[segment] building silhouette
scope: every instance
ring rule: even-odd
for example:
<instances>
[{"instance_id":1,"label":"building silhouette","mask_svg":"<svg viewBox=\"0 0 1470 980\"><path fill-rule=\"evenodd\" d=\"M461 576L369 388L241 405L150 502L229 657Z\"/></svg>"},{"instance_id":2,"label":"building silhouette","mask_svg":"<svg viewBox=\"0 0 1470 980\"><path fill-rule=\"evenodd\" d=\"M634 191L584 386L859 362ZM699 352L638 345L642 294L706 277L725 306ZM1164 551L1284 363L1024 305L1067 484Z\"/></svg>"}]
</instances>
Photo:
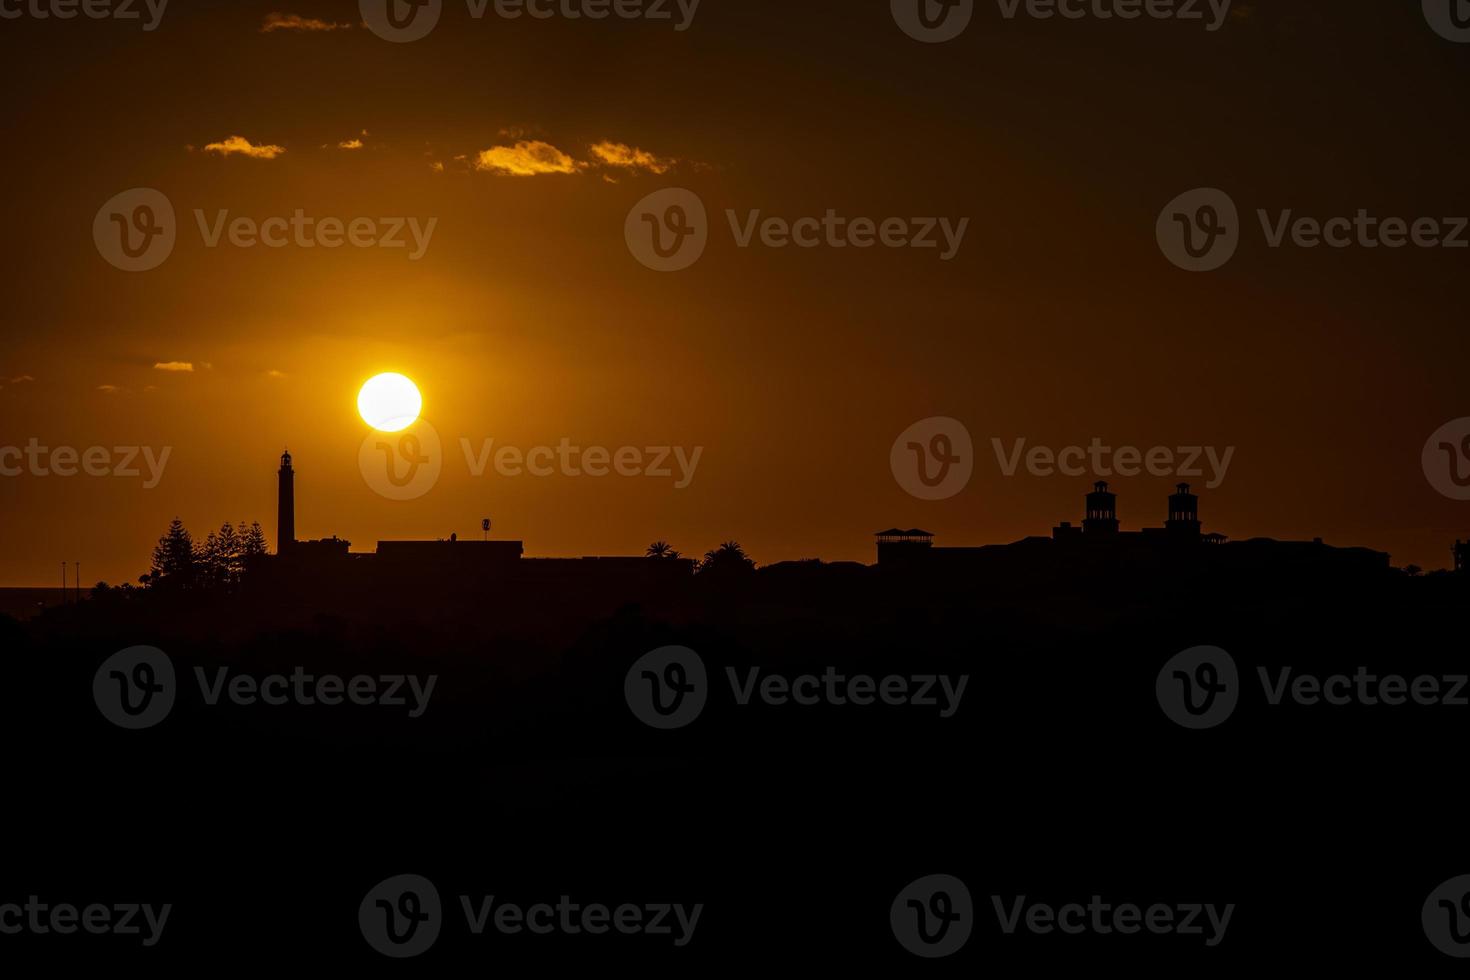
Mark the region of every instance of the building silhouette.
<instances>
[{"instance_id":1,"label":"building silhouette","mask_svg":"<svg viewBox=\"0 0 1470 980\"><path fill-rule=\"evenodd\" d=\"M1155 565L1165 568L1207 563L1244 572L1275 565L1297 567L1303 564L1370 570L1388 569L1390 555L1364 548L1336 548L1324 544L1320 538L1307 543L1258 538L1233 543L1222 533L1202 533L1198 497L1187 483L1179 483L1168 499L1163 527L1145 527L1135 531L1121 530L1116 495L1105 481L1097 481L1086 495L1081 526L1066 520L1053 528L1051 537L1032 536L1013 543L971 547L935 547L933 533L918 528L885 530L876 533L878 565L881 569L923 571L959 579L976 576L997 578L1011 572L1084 566L1099 567L1097 562L1123 562L1135 567ZM1457 551L1457 560L1470 561L1469 542L1463 551Z\"/></svg>"},{"instance_id":2,"label":"building silhouette","mask_svg":"<svg viewBox=\"0 0 1470 980\"><path fill-rule=\"evenodd\" d=\"M526 558L522 540L461 540L456 533L439 540L379 540L373 552L352 552L350 541L336 536L313 540L298 540L296 536L293 458L285 451L278 473L278 541L276 554L256 560L251 570L256 589L324 598L332 594L372 600L386 595L412 597L415 601L452 598L464 599L491 589L512 595L520 591L600 598L609 603L634 601L693 576L693 559L634 556L560 558Z\"/></svg>"}]
</instances>

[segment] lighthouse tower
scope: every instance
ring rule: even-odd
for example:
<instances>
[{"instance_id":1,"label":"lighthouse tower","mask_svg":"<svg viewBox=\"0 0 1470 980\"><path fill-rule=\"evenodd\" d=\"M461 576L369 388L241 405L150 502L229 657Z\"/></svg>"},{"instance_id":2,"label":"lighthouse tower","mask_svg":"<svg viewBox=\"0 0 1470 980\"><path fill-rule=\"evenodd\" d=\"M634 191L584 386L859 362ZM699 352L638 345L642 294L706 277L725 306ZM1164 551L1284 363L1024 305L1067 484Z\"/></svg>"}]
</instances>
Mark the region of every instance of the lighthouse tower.
<instances>
[{"instance_id":1,"label":"lighthouse tower","mask_svg":"<svg viewBox=\"0 0 1470 980\"><path fill-rule=\"evenodd\" d=\"M1201 524L1198 518L1198 497L1191 492L1190 484L1181 483L1176 486L1176 492L1169 497L1167 518L1165 528L1170 535L1187 539L1198 539L1201 531Z\"/></svg>"},{"instance_id":2,"label":"lighthouse tower","mask_svg":"<svg viewBox=\"0 0 1470 980\"><path fill-rule=\"evenodd\" d=\"M278 472L278 531L277 554L285 554L296 541L294 517L294 473L291 454L287 451L281 456L281 466Z\"/></svg>"},{"instance_id":3,"label":"lighthouse tower","mask_svg":"<svg viewBox=\"0 0 1470 980\"><path fill-rule=\"evenodd\" d=\"M1103 481L1099 481L1094 484L1093 491L1087 495L1085 518L1083 524L1084 535L1116 535L1120 529L1116 509L1116 495L1109 491L1109 485Z\"/></svg>"}]
</instances>

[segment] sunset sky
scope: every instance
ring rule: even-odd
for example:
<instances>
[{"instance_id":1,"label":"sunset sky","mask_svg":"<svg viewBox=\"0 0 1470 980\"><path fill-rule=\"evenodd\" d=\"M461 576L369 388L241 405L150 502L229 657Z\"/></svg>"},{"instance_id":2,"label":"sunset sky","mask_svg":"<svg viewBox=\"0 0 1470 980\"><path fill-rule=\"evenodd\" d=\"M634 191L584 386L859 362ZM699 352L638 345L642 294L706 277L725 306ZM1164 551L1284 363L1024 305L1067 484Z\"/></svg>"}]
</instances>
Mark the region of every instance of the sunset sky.
<instances>
[{"instance_id":1,"label":"sunset sky","mask_svg":"<svg viewBox=\"0 0 1470 980\"><path fill-rule=\"evenodd\" d=\"M1445 498L1426 480L1419 454L1432 431L1470 412L1464 294L1470 249L1268 248L1254 212L1447 218L1470 214L1463 102L1470 50L1430 31L1419 4L1282 0L1236 3L1219 31L1180 21L1005 18L994 2L978 2L970 29L948 44L920 44L897 28L887 0L703 0L686 31L668 21L471 18L463 0L447 0L437 29L414 43L388 43L363 26L355 0L172 0L155 30L116 20L0 19L8 227L0 246L6 296L0 366L0 446L170 448L162 479L31 474L0 477L0 586L55 585L61 560L82 562L84 581L134 581L174 515L199 534L226 521L259 519L275 543L275 467L285 445L296 458L299 536L342 535L363 551L385 538L477 537L482 516L534 555L633 554L660 538L691 555L733 537L760 563L807 557L872 561L872 531L923 526L951 545L1009 541L1078 519L1090 477L1002 475L991 444L1235 447L1227 478L1200 501L1205 530L1368 546L1429 568L1447 565L1451 540L1470 536L1470 504ZM445 451L439 484L416 500L387 500L363 479L357 391L368 377L393 370L414 378ZM767 216L970 219L960 250L738 247L724 212ZM671 478L471 475L462 446L703 447L688 487ZM424 249L207 246L194 211L217 217L410 218L433 229ZM1246 225L1238 255L1219 272L1187 273L1161 255L1154 224L1169 200L1197 186L1227 190ZM965 491L940 502L913 498L889 472L889 451L899 432L932 415L960 419L975 440L974 475ZM638 263L624 240L624 222L639 199L669 186L692 190L709 210L709 248L691 268L661 274ZM134 187L162 191L178 214L175 250L151 272L121 272L99 254L92 223L106 201ZM1173 478L1113 479L1125 529L1161 523Z\"/></svg>"}]
</instances>

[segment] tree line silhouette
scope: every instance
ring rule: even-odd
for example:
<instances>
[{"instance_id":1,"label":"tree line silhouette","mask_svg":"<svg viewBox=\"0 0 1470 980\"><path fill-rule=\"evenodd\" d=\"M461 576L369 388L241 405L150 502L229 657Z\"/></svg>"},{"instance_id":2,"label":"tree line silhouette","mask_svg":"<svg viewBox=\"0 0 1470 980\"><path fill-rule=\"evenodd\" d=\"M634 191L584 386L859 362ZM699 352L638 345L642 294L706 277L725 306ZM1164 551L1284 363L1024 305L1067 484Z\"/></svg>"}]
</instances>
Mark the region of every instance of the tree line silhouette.
<instances>
[{"instance_id":1,"label":"tree line silhouette","mask_svg":"<svg viewBox=\"0 0 1470 980\"><path fill-rule=\"evenodd\" d=\"M162 591L231 591L239 586L251 561L270 552L260 522L233 524L226 522L216 531L209 532L203 542L196 542L180 519L174 518L153 549L151 568L138 579L144 588Z\"/></svg>"},{"instance_id":2,"label":"tree line silhouette","mask_svg":"<svg viewBox=\"0 0 1470 980\"><path fill-rule=\"evenodd\" d=\"M694 569L696 575L708 575L715 578L738 575L755 570L756 564L745 552L739 543L733 540L724 542L717 547L706 552L702 559L697 560ZM683 555L664 540L658 540L649 545L645 552L645 557L657 559L679 559Z\"/></svg>"}]
</instances>

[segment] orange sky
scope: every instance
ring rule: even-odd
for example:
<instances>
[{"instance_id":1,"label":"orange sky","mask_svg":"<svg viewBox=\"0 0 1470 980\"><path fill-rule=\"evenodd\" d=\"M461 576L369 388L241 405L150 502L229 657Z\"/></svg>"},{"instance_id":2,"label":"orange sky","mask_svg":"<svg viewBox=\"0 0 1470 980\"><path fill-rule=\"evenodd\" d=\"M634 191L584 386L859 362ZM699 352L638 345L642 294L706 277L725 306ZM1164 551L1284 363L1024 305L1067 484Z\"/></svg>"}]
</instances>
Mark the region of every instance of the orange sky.
<instances>
[{"instance_id":1,"label":"orange sky","mask_svg":"<svg viewBox=\"0 0 1470 980\"><path fill-rule=\"evenodd\" d=\"M1163 204L1190 187L1225 187L1251 223L1256 207L1324 217L1365 209L1403 217L1469 215L1461 102L1470 52L1429 32L1415 3L1355 12L1314 0L1247 4L1217 33L1178 23L1006 20L983 2L965 36L943 45L919 45L896 28L885 2L704 0L688 31L649 21L473 20L451 0L436 31L418 42L391 45L360 26L354 2L296 2L284 12L349 26L330 31L260 30L280 2L176 3L153 32L110 21L4 20L9 234L0 239L7 300L0 364L0 446L169 448L162 480L25 474L0 478L0 585L51 585L61 560L81 561L86 582L134 580L173 515L200 533L227 520L260 519L274 541L274 469L284 444L297 457L300 536L343 535L364 551L382 537L476 536L482 515L533 555L634 554L659 537L692 554L734 537L760 562L805 557L870 560L873 530L922 525L952 545L1011 540L1079 517L1087 479L1002 474L990 444L1236 447L1227 477L1200 505L1207 530L1371 546L1431 568L1445 565L1456 528L1470 537L1470 512L1430 487L1419 461L1428 434L1470 410L1462 377L1464 251L1268 248L1257 228L1220 272L1185 274L1162 257L1153 230ZM359 469L358 386L380 370L414 377L444 446L442 477L424 497L396 502L374 492ZM738 246L724 213L970 220L953 260L922 249ZM207 217L413 218L435 223L425 249L208 247L194 211ZM494 445L700 448L694 478L472 475L462 448ZM889 472L890 445L912 423L941 414L962 420L976 442L975 476L961 494L933 503L909 496ZM623 226L634 203L665 186L691 189L709 210L709 248L690 269L658 274L631 256ZM99 256L91 226L104 201L137 186L159 189L177 210L177 246L157 269L123 273ZM1114 479L1125 528L1160 523L1172 478Z\"/></svg>"}]
</instances>

